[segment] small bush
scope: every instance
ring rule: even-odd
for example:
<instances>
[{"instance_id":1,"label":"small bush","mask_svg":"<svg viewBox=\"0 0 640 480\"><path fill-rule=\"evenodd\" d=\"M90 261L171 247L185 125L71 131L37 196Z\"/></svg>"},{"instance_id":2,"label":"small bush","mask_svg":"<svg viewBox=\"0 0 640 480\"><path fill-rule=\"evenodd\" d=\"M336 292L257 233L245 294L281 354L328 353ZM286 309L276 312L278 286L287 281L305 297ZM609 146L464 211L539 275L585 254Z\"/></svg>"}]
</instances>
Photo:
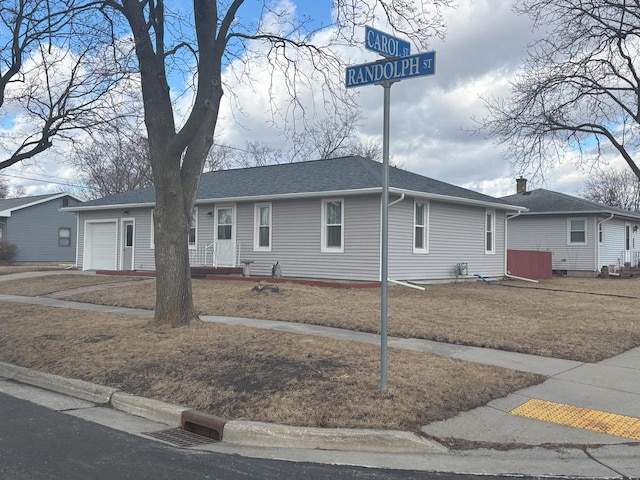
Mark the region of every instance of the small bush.
<instances>
[{"instance_id":1,"label":"small bush","mask_svg":"<svg viewBox=\"0 0 640 480\"><path fill-rule=\"evenodd\" d=\"M7 264L13 261L16 255L17 251L17 247L13 244L6 241L0 241L0 264Z\"/></svg>"}]
</instances>

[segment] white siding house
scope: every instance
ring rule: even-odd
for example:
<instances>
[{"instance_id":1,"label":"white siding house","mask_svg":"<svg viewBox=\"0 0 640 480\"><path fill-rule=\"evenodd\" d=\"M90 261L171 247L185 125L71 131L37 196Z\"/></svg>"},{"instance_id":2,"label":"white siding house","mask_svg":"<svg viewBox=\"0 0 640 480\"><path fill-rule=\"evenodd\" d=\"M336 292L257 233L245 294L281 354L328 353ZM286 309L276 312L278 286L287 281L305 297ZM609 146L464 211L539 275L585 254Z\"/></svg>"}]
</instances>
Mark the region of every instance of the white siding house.
<instances>
[{"instance_id":1,"label":"white siding house","mask_svg":"<svg viewBox=\"0 0 640 480\"><path fill-rule=\"evenodd\" d=\"M623 266L637 266L640 262L640 234L637 229L640 224L640 214L630 212L595 203L576 197L543 189L526 191L526 183L519 179L519 193L501 199L527 207L528 211L520 213L508 220L508 249L522 250L548 251L552 253L552 269L557 273L578 276L596 276L604 265L616 269Z\"/></svg>"},{"instance_id":2,"label":"white siding house","mask_svg":"<svg viewBox=\"0 0 640 480\"><path fill-rule=\"evenodd\" d=\"M360 157L342 158L204 173L202 177L189 237L192 266L239 266L242 261L251 261L251 275L270 276L273 263L279 262L284 277L380 281L382 164ZM390 171L389 248L389 274L396 280L439 280L459 277L457 264L465 263L469 269L463 274L499 277L505 273L505 215L523 210L498 199L392 167ZM155 270L152 213L155 195L152 187L103 198L69 209L78 212L80 230L78 237L78 267L85 269L134 270Z\"/></svg>"}]
</instances>

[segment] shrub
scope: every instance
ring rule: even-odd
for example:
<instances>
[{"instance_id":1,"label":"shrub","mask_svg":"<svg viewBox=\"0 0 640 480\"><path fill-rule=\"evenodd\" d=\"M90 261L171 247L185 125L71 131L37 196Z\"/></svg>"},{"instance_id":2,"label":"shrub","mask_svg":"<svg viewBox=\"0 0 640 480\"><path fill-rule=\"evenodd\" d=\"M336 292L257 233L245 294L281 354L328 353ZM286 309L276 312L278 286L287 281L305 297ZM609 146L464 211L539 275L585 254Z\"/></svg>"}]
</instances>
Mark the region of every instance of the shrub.
<instances>
[{"instance_id":1,"label":"shrub","mask_svg":"<svg viewBox=\"0 0 640 480\"><path fill-rule=\"evenodd\" d=\"M17 247L13 244L6 241L0 241L0 264L5 264L9 263L13 261L17 252Z\"/></svg>"}]
</instances>

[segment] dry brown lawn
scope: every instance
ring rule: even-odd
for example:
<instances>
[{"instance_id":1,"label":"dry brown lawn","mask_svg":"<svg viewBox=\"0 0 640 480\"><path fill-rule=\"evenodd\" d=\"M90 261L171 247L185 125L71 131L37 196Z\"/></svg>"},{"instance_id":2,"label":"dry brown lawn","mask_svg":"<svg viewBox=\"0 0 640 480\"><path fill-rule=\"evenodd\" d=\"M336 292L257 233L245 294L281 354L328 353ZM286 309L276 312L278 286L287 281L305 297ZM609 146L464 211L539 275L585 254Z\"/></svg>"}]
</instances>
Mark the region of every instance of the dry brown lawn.
<instances>
[{"instance_id":1,"label":"dry brown lawn","mask_svg":"<svg viewBox=\"0 0 640 480\"><path fill-rule=\"evenodd\" d=\"M544 379L540 376L408 351L389 349L389 395L379 393L379 348L371 345L219 324L197 324L187 328L157 331L147 327L146 319L0 302L0 361L116 387L131 393L180 404L230 418L242 418L295 425L416 429L425 423L449 417ZM635 320L640 299L640 280L558 278L538 284L516 282L488 285L481 282L429 285L425 292L394 286L389 289L390 335L424 338L588 361L600 360L640 344L640 324ZM379 289L352 290L279 284L280 293L252 292L253 283L197 280L193 282L195 303L202 314L306 322L378 333L379 325ZM38 296L85 287L85 291L67 297L72 300L123 306L154 308L155 286L135 277L64 274L31 279L0 281L0 293ZM126 285L86 292L86 286L112 284L132 281Z\"/></svg>"},{"instance_id":2,"label":"dry brown lawn","mask_svg":"<svg viewBox=\"0 0 640 480\"><path fill-rule=\"evenodd\" d=\"M640 345L640 323L637 319L640 305L640 279L591 279L556 278L537 284L509 281L496 285L489 285L479 281L428 285L425 292L397 286L389 288L389 335L420 338L445 342L486 347L588 362L599 361ZM217 281L193 280L195 303L201 314L231 316L310 323L370 332L379 332L380 304L380 289L338 289L289 284L279 284L280 293L252 293L253 283L236 281ZM0 282L0 293L39 295L57 289L80 287L90 282L130 280L132 277L70 276ZM77 301L153 309L155 299L154 284L136 285L69 296Z\"/></svg>"},{"instance_id":3,"label":"dry brown lawn","mask_svg":"<svg viewBox=\"0 0 640 480\"><path fill-rule=\"evenodd\" d=\"M389 394L379 392L379 351L376 346L242 327L213 324L195 324L187 328L157 331L147 328L145 319L125 315L101 314L4 302L0 302L0 360L47 372L116 387L128 392L203 410L232 419L241 418L303 426L380 428L417 430L422 425L484 404L490 400L544 380L541 376L449 359L415 352L389 350Z\"/></svg>"}]
</instances>

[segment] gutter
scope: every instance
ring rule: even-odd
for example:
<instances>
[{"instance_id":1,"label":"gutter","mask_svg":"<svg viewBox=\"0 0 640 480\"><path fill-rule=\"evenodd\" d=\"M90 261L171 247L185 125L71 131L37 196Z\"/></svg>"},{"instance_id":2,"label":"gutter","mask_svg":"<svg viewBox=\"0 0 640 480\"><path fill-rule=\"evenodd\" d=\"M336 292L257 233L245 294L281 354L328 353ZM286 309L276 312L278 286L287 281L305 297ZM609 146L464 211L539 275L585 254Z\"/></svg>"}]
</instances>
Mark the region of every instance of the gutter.
<instances>
[{"instance_id":1,"label":"gutter","mask_svg":"<svg viewBox=\"0 0 640 480\"><path fill-rule=\"evenodd\" d=\"M382 189L378 187L347 190L323 191L263 195L197 199L195 205L214 203L256 201L270 201L305 198L332 197L354 195L379 194ZM459 204L479 206L505 210L522 212L528 209L524 207L482 200L471 199L460 197L409 190L390 186L389 193L400 195L400 199L391 203L403 200L406 195L410 196ZM155 207L155 201L147 202L108 204L87 206L82 204L60 209L60 211L84 211L107 210L113 209Z\"/></svg>"},{"instance_id":2,"label":"gutter","mask_svg":"<svg viewBox=\"0 0 640 480\"><path fill-rule=\"evenodd\" d=\"M508 220L515 218L519 216L524 212L518 211L517 213L511 216L505 215L505 225L504 234L505 238L504 261L504 273L505 277L514 279L534 283L539 283L539 280L530 279L509 274L508 272L507 265L508 240Z\"/></svg>"}]
</instances>

